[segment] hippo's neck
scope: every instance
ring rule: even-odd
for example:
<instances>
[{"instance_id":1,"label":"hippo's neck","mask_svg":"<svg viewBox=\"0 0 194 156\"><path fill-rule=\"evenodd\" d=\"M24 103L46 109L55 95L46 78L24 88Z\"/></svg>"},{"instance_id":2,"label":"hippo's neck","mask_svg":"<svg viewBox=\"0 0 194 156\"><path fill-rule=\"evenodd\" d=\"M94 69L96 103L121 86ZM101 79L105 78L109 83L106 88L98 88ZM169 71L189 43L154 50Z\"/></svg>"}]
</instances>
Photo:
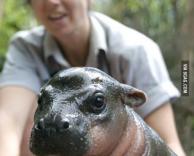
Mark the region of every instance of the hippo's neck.
<instances>
[{"instance_id":1,"label":"hippo's neck","mask_svg":"<svg viewBox=\"0 0 194 156\"><path fill-rule=\"evenodd\" d=\"M143 156L146 150L145 145L145 136L144 136L142 124L141 124L136 116L137 115L132 112L134 111L128 110L127 109L128 115L128 122L125 131L124 131L122 136L119 142L117 147L116 148L112 153L110 156L134 156L132 155L139 156Z\"/></svg>"},{"instance_id":2,"label":"hippo's neck","mask_svg":"<svg viewBox=\"0 0 194 156\"><path fill-rule=\"evenodd\" d=\"M164 142L153 129L150 128L138 114L133 111L130 111L130 108L128 108L130 122L129 120L129 130L128 128L129 134L130 132L131 129L132 133L127 136L129 140L133 140L129 144L127 152L126 151L124 155L121 156L157 156L176 156L176 154L171 151ZM134 139L130 138L132 134L134 135Z\"/></svg>"}]
</instances>

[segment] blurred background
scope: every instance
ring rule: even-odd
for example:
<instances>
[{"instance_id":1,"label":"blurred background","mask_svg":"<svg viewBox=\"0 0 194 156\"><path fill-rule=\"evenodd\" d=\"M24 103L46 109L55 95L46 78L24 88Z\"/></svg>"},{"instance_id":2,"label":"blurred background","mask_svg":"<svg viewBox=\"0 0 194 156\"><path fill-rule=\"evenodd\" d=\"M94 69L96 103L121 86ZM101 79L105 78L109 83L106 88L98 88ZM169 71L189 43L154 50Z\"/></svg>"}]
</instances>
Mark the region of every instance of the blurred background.
<instances>
[{"instance_id":1,"label":"blurred background","mask_svg":"<svg viewBox=\"0 0 194 156\"><path fill-rule=\"evenodd\" d=\"M173 106L174 108L178 131L184 148L188 156L194 156L194 80L193 76L194 70L194 0L94 0L94 4L93 8L98 11L103 12L126 25L134 28L152 38L156 42L158 43L161 49L169 71L171 78L181 92L181 62L185 60L189 61L190 68L189 72L190 76L190 96L182 96ZM33 17L33 14L29 6L25 4L24 0L0 0L0 69L1 71L5 57L10 37L17 31L24 29L28 29L37 24Z\"/></svg>"}]
</instances>

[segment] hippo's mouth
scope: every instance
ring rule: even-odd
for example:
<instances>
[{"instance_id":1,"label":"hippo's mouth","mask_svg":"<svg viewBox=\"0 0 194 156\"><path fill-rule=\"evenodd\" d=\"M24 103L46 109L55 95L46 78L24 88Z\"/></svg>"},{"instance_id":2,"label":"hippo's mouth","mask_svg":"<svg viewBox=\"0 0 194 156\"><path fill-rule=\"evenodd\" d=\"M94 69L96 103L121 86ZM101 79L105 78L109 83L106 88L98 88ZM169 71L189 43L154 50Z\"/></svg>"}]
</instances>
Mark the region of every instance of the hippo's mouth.
<instances>
[{"instance_id":1,"label":"hippo's mouth","mask_svg":"<svg viewBox=\"0 0 194 156\"><path fill-rule=\"evenodd\" d=\"M30 149L32 152L33 153L38 156L81 156L85 154L89 149L89 145L90 145L88 137L89 136L85 133L79 133L81 132L75 130L70 132L68 131L65 133L60 133L60 132L56 134L51 131L47 133L45 133L41 131L34 130L34 128L33 128L31 136L30 145Z\"/></svg>"}]
</instances>

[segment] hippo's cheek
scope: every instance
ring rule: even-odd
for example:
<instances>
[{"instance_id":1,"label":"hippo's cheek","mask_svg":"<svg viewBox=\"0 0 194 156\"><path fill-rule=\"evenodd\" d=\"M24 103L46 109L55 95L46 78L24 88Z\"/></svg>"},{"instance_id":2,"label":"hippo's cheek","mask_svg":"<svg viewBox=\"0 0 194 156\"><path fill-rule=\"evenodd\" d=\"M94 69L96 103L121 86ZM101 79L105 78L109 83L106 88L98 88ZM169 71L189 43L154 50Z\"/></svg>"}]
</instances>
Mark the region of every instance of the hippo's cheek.
<instances>
[{"instance_id":1,"label":"hippo's cheek","mask_svg":"<svg viewBox=\"0 0 194 156\"><path fill-rule=\"evenodd\" d=\"M114 134L112 132L105 128L103 128L99 126L94 126L90 131L90 135L91 133L90 139L91 145L89 150L85 156L97 155L98 156L105 156L110 155L114 148L117 144L118 141L120 137L120 135Z\"/></svg>"},{"instance_id":2,"label":"hippo's cheek","mask_svg":"<svg viewBox=\"0 0 194 156\"><path fill-rule=\"evenodd\" d=\"M121 109L118 109L119 112L123 112L120 114L115 115L117 111L112 114L115 114L110 116L112 117L108 119L108 120L101 123L94 125L96 126L91 127L90 132L91 145L89 150L86 155L86 156L95 155L104 156L111 155L112 152L119 142L122 137L124 131L125 131L127 124L127 115L125 111Z\"/></svg>"},{"instance_id":3,"label":"hippo's cheek","mask_svg":"<svg viewBox=\"0 0 194 156\"><path fill-rule=\"evenodd\" d=\"M64 156L62 155L69 156L81 156L86 154L89 149L91 144L89 135L86 133L79 133L81 132L74 130L76 131L70 132L68 131L64 133L60 133L58 132L57 134L51 130L50 131L45 133L45 131L39 131L34 128L33 129L31 135L30 145L30 149L34 154L38 156L41 155L47 155Z\"/></svg>"}]
</instances>

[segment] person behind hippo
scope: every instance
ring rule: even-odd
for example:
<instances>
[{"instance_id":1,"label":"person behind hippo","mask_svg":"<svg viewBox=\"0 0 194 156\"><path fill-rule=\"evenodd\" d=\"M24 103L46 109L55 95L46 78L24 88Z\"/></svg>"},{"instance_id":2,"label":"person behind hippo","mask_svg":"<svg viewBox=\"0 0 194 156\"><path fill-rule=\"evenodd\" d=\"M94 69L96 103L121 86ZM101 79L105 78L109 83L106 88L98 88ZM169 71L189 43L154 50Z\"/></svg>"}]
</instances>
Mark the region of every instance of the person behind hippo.
<instances>
[{"instance_id":1,"label":"person behind hippo","mask_svg":"<svg viewBox=\"0 0 194 156\"><path fill-rule=\"evenodd\" d=\"M29 151L28 145L30 132L33 122L33 117L34 111L37 106L35 101L41 87L50 77L60 70L71 67L84 66L96 67L104 71L122 83L128 84L146 92L148 96L148 100L145 105L141 106L135 110L152 128L156 130L159 134L174 152L181 156L185 155L178 138L174 120L174 116L170 101L179 96L179 93L171 81L168 74L160 51L156 43L142 34L121 24L107 16L90 10L91 0L27 0L31 7L36 18L42 25L29 30L17 32L11 39L5 63L0 78L0 156L28 156L32 155Z\"/></svg>"}]
</instances>

